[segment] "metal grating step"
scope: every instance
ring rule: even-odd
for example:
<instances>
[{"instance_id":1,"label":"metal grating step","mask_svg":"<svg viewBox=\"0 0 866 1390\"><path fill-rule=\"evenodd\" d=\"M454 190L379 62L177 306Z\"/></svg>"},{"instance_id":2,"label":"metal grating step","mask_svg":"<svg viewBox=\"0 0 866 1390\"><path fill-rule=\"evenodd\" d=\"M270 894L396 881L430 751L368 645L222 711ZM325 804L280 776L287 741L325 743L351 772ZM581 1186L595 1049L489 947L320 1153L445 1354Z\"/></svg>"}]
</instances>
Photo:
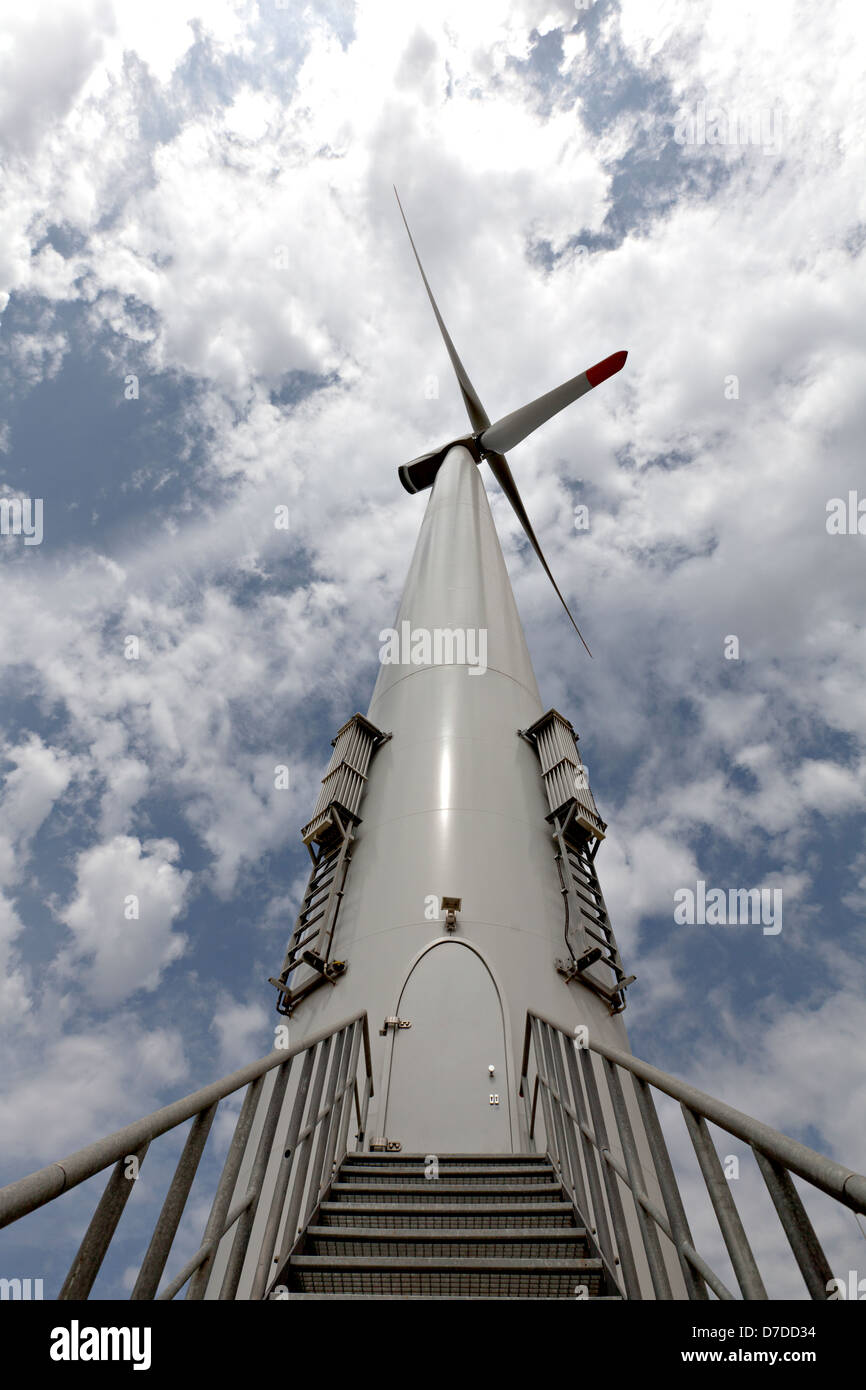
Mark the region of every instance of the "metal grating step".
<instances>
[{"instance_id":1,"label":"metal grating step","mask_svg":"<svg viewBox=\"0 0 866 1390\"><path fill-rule=\"evenodd\" d=\"M587 1259L591 1254L584 1228L516 1228L464 1230L451 1228L434 1229L372 1230L356 1227L338 1228L315 1226L305 1232L301 1254L339 1257L376 1256L383 1258L436 1258L456 1260L475 1258L542 1260L547 1259Z\"/></svg>"},{"instance_id":2,"label":"metal grating step","mask_svg":"<svg viewBox=\"0 0 866 1390\"><path fill-rule=\"evenodd\" d=\"M518 1185L507 1183L486 1185L444 1182L412 1183L399 1183L345 1182L338 1180L332 1186L329 1195L332 1200L356 1202L361 1199L366 1203L425 1203L434 1204L444 1199L466 1203L490 1203L500 1200L515 1202L536 1202L540 1198L561 1199L561 1186L556 1182Z\"/></svg>"},{"instance_id":3,"label":"metal grating step","mask_svg":"<svg viewBox=\"0 0 866 1390\"><path fill-rule=\"evenodd\" d=\"M433 1228L488 1229L511 1228L574 1228L576 1224L573 1207L567 1202L488 1203L484 1202L467 1204L450 1201L438 1203L356 1203L348 1202L323 1202L319 1211L319 1222L326 1227L369 1227L378 1229Z\"/></svg>"},{"instance_id":4,"label":"metal grating step","mask_svg":"<svg viewBox=\"0 0 866 1390\"><path fill-rule=\"evenodd\" d=\"M552 1173L549 1167L521 1165L486 1165L455 1165L445 1168L448 1183L479 1184L493 1184L504 1181L514 1184L539 1184L551 1181ZM396 1163L374 1167L347 1162L342 1165L339 1176L341 1181L351 1181L362 1180L369 1183L382 1183L395 1182L428 1185L441 1183L442 1179L429 1176L423 1167Z\"/></svg>"},{"instance_id":5,"label":"metal grating step","mask_svg":"<svg viewBox=\"0 0 866 1390\"><path fill-rule=\"evenodd\" d=\"M440 1165L454 1165L465 1166L536 1165L551 1169L551 1164L547 1155L531 1153L469 1154L462 1153L429 1155L410 1153L398 1152L373 1153L351 1153L345 1161L352 1164L391 1165L417 1164L423 1167L428 1163L431 1157L435 1157Z\"/></svg>"},{"instance_id":6,"label":"metal grating step","mask_svg":"<svg viewBox=\"0 0 866 1390\"><path fill-rule=\"evenodd\" d=\"M578 1285L585 1286L590 1296L608 1292L600 1259L552 1260L469 1258L460 1261L432 1258L325 1257L301 1255L292 1257L288 1264L288 1288L310 1293L342 1293L460 1295L479 1297L511 1296L525 1298L548 1297L573 1298Z\"/></svg>"},{"instance_id":7,"label":"metal grating step","mask_svg":"<svg viewBox=\"0 0 866 1390\"><path fill-rule=\"evenodd\" d=\"M470 1294L426 1294L404 1293L335 1293L307 1292L292 1290L285 1294L281 1294L280 1298L294 1300L357 1300L442 1301L446 1300L457 1301L470 1300L478 1296ZM599 1295L590 1294L585 1301L623 1301L620 1295L603 1294ZM520 1294L500 1294L494 1296L501 1300L524 1301ZM538 1299L563 1297L561 1295L550 1295L538 1294Z\"/></svg>"}]
</instances>

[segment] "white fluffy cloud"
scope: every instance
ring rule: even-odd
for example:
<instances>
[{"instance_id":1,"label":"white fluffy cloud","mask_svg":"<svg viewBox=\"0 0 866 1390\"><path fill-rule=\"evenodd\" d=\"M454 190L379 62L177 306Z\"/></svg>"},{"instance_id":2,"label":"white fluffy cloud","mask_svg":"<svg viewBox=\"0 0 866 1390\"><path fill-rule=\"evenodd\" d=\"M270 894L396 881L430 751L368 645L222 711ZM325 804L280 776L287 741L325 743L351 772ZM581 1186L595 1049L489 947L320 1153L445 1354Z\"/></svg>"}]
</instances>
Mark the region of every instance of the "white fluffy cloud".
<instances>
[{"instance_id":1,"label":"white fluffy cloud","mask_svg":"<svg viewBox=\"0 0 866 1390\"><path fill-rule=\"evenodd\" d=\"M269 1012L260 1001L241 1002L221 995L214 1014L213 1027L219 1041L219 1063L224 1071L228 1072L249 1062L251 1058L266 1054L275 1045L272 1018Z\"/></svg>"},{"instance_id":2,"label":"white fluffy cloud","mask_svg":"<svg viewBox=\"0 0 866 1390\"><path fill-rule=\"evenodd\" d=\"M77 890L73 901L63 910L62 919L73 934L72 959L84 962L79 971L87 991L98 1004L116 1005L140 989L155 990L166 968L184 952L187 939L175 930L175 922L183 912L190 874L175 867L179 847L170 839L142 843L133 836L116 836L108 842L96 845L80 854L77 864Z\"/></svg>"},{"instance_id":3,"label":"white fluffy cloud","mask_svg":"<svg viewBox=\"0 0 866 1390\"><path fill-rule=\"evenodd\" d=\"M84 1032L45 1025L41 1043L30 1042L26 1060L18 1060L8 1071L4 1093L0 1098L0 1128L4 1136L4 1156L42 1154L46 1163L136 1118L129 1110L133 1095L141 1115L156 1107L164 1086L178 1087L187 1074L183 1040L177 1029L146 1030L127 1016ZM51 1092L46 1092L46 1078L50 1078Z\"/></svg>"},{"instance_id":4,"label":"white fluffy cloud","mask_svg":"<svg viewBox=\"0 0 866 1390\"><path fill-rule=\"evenodd\" d=\"M5 777L2 804L4 834L0 842L0 867L5 864L11 878L15 850L24 859L34 836L69 785L76 768L76 761L63 750L45 744L38 735L32 734L24 742L5 748L4 756L13 766Z\"/></svg>"}]
</instances>

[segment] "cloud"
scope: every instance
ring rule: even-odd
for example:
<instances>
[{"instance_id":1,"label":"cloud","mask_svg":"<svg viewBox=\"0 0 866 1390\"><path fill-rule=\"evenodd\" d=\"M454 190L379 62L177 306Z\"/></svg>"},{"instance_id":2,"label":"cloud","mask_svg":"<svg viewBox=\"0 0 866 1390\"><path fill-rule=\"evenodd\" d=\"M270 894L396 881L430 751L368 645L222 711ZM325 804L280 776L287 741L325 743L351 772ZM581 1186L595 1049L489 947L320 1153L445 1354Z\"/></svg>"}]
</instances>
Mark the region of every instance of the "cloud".
<instances>
[{"instance_id":1,"label":"cloud","mask_svg":"<svg viewBox=\"0 0 866 1390\"><path fill-rule=\"evenodd\" d=\"M220 998L214 1013L213 1029L219 1039L219 1064L223 1072L227 1073L247 1063L251 1058L265 1055L275 1046L272 1021L270 1013L259 1000L240 1002L225 996Z\"/></svg>"},{"instance_id":2,"label":"cloud","mask_svg":"<svg viewBox=\"0 0 866 1390\"><path fill-rule=\"evenodd\" d=\"M4 750L4 758L14 766L4 779L2 804L4 832L0 840L0 879L3 879L3 864L11 879L15 874L14 855L18 856L18 872L26 860L32 840L70 784L78 766L77 760L61 749L48 745L36 734L31 734L25 740Z\"/></svg>"},{"instance_id":3,"label":"cloud","mask_svg":"<svg viewBox=\"0 0 866 1390\"><path fill-rule=\"evenodd\" d=\"M183 954L187 939L173 929L176 919L183 914L190 874L175 867L180 848L168 838L141 843L135 836L116 836L106 843L98 844L80 854L76 863L77 887L75 898L62 910L61 918L73 934L74 942L69 953L87 992L100 1005L116 1005L140 989L155 990L168 966Z\"/></svg>"},{"instance_id":4,"label":"cloud","mask_svg":"<svg viewBox=\"0 0 866 1390\"><path fill-rule=\"evenodd\" d=\"M21 968L20 958L11 943L24 931L24 924L15 910L12 900L0 893L0 1013L7 1028L21 1030L19 1036L23 1036L31 1009L30 982L28 972Z\"/></svg>"},{"instance_id":5,"label":"cloud","mask_svg":"<svg viewBox=\"0 0 866 1390\"><path fill-rule=\"evenodd\" d=\"M4 24L4 43L0 56L0 140L15 152L30 153L52 125L68 115L80 91L102 54L104 37L113 27L111 7L107 0L75 0L61 9L43 0L14 15L8 15Z\"/></svg>"},{"instance_id":6,"label":"cloud","mask_svg":"<svg viewBox=\"0 0 866 1390\"><path fill-rule=\"evenodd\" d=\"M16 1157L38 1155L46 1163L154 1109L165 1086L177 1088L187 1075L182 1035L175 1029L144 1030L136 1020L119 1018L84 1032L72 1028L58 1032L46 1027L41 1046L31 1043L26 1061L20 1058L8 1075L4 1093L0 1098L0 1126L4 1135L4 1162ZM55 1096L63 1102L46 1105L45 1078L50 1075ZM131 1114L131 1096L137 1109Z\"/></svg>"}]
</instances>

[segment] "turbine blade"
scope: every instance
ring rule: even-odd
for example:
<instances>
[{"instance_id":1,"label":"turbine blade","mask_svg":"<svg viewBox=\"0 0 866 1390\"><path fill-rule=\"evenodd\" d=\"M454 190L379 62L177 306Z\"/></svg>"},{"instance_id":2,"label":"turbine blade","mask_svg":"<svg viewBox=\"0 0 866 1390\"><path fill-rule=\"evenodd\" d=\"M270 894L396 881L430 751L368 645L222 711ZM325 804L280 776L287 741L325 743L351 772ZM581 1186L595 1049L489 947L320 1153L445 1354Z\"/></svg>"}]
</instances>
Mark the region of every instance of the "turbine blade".
<instances>
[{"instance_id":1,"label":"turbine blade","mask_svg":"<svg viewBox=\"0 0 866 1390\"><path fill-rule=\"evenodd\" d=\"M459 384L473 430L477 432L490 425L489 419L459 357L439 311L419 257L396 187L394 187L395 195L423 282Z\"/></svg>"},{"instance_id":2,"label":"turbine blade","mask_svg":"<svg viewBox=\"0 0 866 1390\"><path fill-rule=\"evenodd\" d=\"M627 351L619 351L565 383L499 420L484 430L479 439L481 450L502 453L512 448L540 426L591 389L622 369L627 357Z\"/></svg>"},{"instance_id":3,"label":"turbine blade","mask_svg":"<svg viewBox=\"0 0 866 1390\"><path fill-rule=\"evenodd\" d=\"M487 454L487 460L496 479L512 506L570 620L587 653L593 656L551 572L524 507L514 479L507 461L501 453L493 452Z\"/></svg>"}]
</instances>

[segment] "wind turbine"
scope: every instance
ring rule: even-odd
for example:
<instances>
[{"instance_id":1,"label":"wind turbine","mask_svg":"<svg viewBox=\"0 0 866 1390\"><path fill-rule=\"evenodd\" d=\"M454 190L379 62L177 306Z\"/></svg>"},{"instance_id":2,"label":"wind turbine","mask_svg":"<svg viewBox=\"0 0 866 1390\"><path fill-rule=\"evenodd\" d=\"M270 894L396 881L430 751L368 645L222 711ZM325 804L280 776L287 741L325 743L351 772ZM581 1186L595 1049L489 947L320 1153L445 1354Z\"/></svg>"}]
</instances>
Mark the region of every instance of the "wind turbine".
<instances>
[{"instance_id":1,"label":"wind turbine","mask_svg":"<svg viewBox=\"0 0 866 1390\"><path fill-rule=\"evenodd\" d=\"M594 862L606 829L591 791L572 724L541 696L478 463L487 459L559 595L504 454L561 409L622 367L626 353L617 354L492 425L449 336L412 241L424 283L466 405L471 431L399 469L405 489L429 494L392 628L378 632L380 666L366 714L357 713L338 729L312 817L300 832L312 858L310 877L275 985L279 1009L303 1035L326 1032L355 1011L365 1011L369 1021L370 1091L362 1143L372 1162L401 1154L410 1170L426 1155L475 1155L473 1162L520 1165L532 1148L533 1101L520 1083L530 1010L628 1053L623 1011L634 976L625 972Z\"/></svg>"},{"instance_id":2,"label":"wind turbine","mask_svg":"<svg viewBox=\"0 0 866 1390\"><path fill-rule=\"evenodd\" d=\"M409 492L432 487L393 628L442 640L394 659L383 654L367 715L356 713L339 728L312 818L300 831L313 865L276 987L279 1013L289 1018L268 1055L0 1190L0 1227L106 1170L111 1175L58 1297L87 1299L130 1190L128 1163L141 1163L152 1140L192 1122L131 1294L133 1300L173 1298L186 1285L189 1299L406 1298L735 1299L695 1247L652 1092L678 1101L743 1299L768 1298L707 1122L752 1150L812 1299L839 1297L838 1285L792 1179L795 1175L856 1213L866 1213L866 1178L631 1055L622 1015L629 986L594 864L605 833L571 724L556 708L545 712L478 464L486 457L550 577L503 452L623 365L623 351L491 425L449 337L421 268L474 431L404 466L400 474ZM218 1105L245 1091L200 1246L166 1286L163 1272Z\"/></svg>"},{"instance_id":3,"label":"wind turbine","mask_svg":"<svg viewBox=\"0 0 866 1390\"><path fill-rule=\"evenodd\" d=\"M421 276L455 373L473 430L471 434L457 438L402 465L398 471L403 487L412 494L431 487L447 452L456 445L463 445L478 463L486 459L497 482L511 504L587 653L592 654L553 576L530 521L505 454L563 409L622 369L628 356L625 350L617 351L564 383L496 421L492 424L457 352L435 300L395 186L394 192Z\"/></svg>"}]
</instances>

